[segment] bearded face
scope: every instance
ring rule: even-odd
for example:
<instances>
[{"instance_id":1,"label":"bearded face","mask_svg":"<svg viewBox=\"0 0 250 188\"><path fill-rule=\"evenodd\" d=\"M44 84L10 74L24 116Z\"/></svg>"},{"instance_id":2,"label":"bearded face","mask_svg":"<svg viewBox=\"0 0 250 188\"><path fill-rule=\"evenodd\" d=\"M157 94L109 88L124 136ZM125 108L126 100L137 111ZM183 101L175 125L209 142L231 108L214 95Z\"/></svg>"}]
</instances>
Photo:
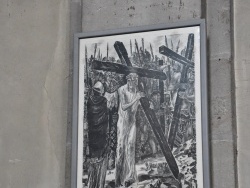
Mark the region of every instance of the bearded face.
<instances>
[{"instance_id":1,"label":"bearded face","mask_svg":"<svg viewBox=\"0 0 250 188\"><path fill-rule=\"evenodd\" d=\"M173 66L173 71L176 72L180 72L180 64L179 66L176 62Z\"/></svg>"},{"instance_id":2,"label":"bearded face","mask_svg":"<svg viewBox=\"0 0 250 188\"><path fill-rule=\"evenodd\" d=\"M130 78L128 78L127 81L128 89L134 91L138 86L138 78L134 77L135 78L132 77Z\"/></svg>"}]
</instances>

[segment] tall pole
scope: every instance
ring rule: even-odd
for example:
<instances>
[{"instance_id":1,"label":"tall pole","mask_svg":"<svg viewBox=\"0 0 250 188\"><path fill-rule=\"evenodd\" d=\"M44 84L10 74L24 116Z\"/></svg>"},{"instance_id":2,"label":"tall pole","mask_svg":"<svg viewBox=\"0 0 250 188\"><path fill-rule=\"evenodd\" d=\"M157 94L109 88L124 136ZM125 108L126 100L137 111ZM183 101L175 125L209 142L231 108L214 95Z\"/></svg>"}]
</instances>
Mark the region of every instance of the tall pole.
<instances>
[{"instance_id":1,"label":"tall pole","mask_svg":"<svg viewBox=\"0 0 250 188\"><path fill-rule=\"evenodd\" d=\"M174 51L174 47L172 39L171 40L171 50ZM175 61L174 60L171 61L172 65L172 67L175 63Z\"/></svg>"},{"instance_id":2,"label":"tall pole","mask_svg":"<svg viewBox=\"0 0 250 188\"><path fill-rule=\"evenodd\" d=\"M166 35L165 37L165 44L167 48L168 46L168 41ZM169 57L167 57L167 61L169 62Z\"/></svg>"},{"instance_id":3,"label":"tall pole","mask_svg":"<svg viewBox=\"0 0 250 188\"><path fill-rule=\"evenodd\" d=\"M98 56L98 60L101 60L100 57L101 59L100 54L100 49L99 47Z\"/></svg>"},{"instance_id":4,"label":"tall pole","mask_svg":"<svg viewBox=\"0 0 250 188\"><path fill-rule=\"evenodd\" d=\"M135 38L135 44L138 56L140 64L142 67L142 63L139 50L138 44Z\"/></svg>"},{"instance_id":5,"label":"tall pole","mask_svg":"<svg viewBox=\"0 0 250 188\"><path fill-rule=\"evenodd\" d=\"M132 43L130 38L130 50L131 56L133 56L132 49Z\"/></svg>"},{"instance_id":6,"label":"tall pole","mask_svg":"<svg viewBox=\"0 0 250 188\"><path fill-rule=\"evenodd\" d=\"M176 49L176 53L178 53L180 44L180 40L179 39Z\"/></svg>"},{"instance_id":7,"label":"tall pole","mask_svg":"<svg viewBox=\"0 0 250 188\"><path fill-rule=\"evenodd\" d=\"M95 43L94 52L94 60L96 56L97 44L97 43Z\"/></svg>"},{"instance_id":8,"label":"tall pole","mask_svg":"<svg viewBox=\"0 0 250 188\"><path fill-rule=\"evenodd\" d=\"M142 40L142 49L144 53L144 38L140 39Z\"/></svg>"},{"instance_id":9,"label":"tall pole","mask_svg":"<svg viewBox=\"0 0 250 188\"><path fill-rule=\"evenodd\" d=\"M150 42L150 48L152 59L153 61L154 57L152 46Z\"/></svg>"},{"instance_id":10,"label":"tall pole","mask_svg":"<svg viewBox=\"0 0 250 188\"><path fill-rule=\"evenodd\" d=\"M109 52L109 47L107 42L107 60L108 62Z\"/></svg>"},{"instance_id":11,"label":"tall pole","mask_svg":"<svg viewBox=\"0 0 250 188\"><path fill-rule=\"evenodd\" d=\"M165 43L166 47L168 47L168 43L166 35L165 37Z\"/></svg>"},{"instance_id":12,"label":"tall pole","mask_svg":"<svg viewBox=\"0 0 250 188\"><path fill-rule=\"evenodd\" d=\"M87 51L87 47L85 44L85 66L86 78L87 88L88 86L88 60Z\"/></svg>"}]
</instances>

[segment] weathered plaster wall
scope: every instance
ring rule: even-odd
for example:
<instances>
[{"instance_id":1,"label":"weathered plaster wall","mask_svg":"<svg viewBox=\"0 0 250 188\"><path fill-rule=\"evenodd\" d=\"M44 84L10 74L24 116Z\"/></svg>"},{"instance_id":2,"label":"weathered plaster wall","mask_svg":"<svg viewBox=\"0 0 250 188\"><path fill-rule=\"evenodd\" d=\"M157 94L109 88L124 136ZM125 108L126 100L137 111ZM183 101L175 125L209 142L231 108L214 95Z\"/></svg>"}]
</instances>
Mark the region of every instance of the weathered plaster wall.
<instances>
[{"instance_id":1,"label":"weathered plaster wall","mask_svg":"<svg viewBox=\"0 0 250 188\"><path fill-rule=\"evenodd\" d=\"M41 1L35 0L8 0L0 2L0 83L1 109L0 118L1 122L0 131L0 188L50 188L69 187L70 181L71 121L70 122L72 103L72 38L71 34L75 32L112 29L161 23L169 23L174 21L201 18L207 18L208 44L209 96L210 114L212 187L219 188L235 187L235 162L233 137L234 127L232 93L232 66L232 22L231 17L232 13L230 0L182 0L178 1L164 0L153 1L149 0L140 1L130 0L108 0L104 1L96 0L45 0ZM242 64L243 68L248 65L246 59L246 63ZM237 0L242 2L247 0Z\"/></svg>"},{"instance_id":2,"label":"weathered plaster wall","mask_svg":"<svg viewBox=\"0 0 250 188\"><path fill-rule=\"evenodd\" d=\"M200 18L201 12L201 4L200 0L195 0L191 1L191 2L187 0L173 1L160 0L156 1L147 0L141 1L129 0L125 1L119 0L108 0L103 3L99 0L83 0L83 8L82 25L83 31L104 30L134 26L138 26L145 25L161 23L168 23L174 21L191 19L196 18Z\"/></svg>"},{"instance_id":3,"label":"weathered plaster wall","mask_svg":"<svg viewBox=\"0 0 250 188\"><path fill-rule=\"evenodd\" d=\"M55 188L64 187L65 169L65 160L67 120L67 115L69 63L69 4L67 0L45 0L41 1L37 0L5 0L0 2L0 94L1 98L0 103L1 110L0 115L0 185L1 188Z\"/></svg>"},{"instance_id":4,"label":"weathered plaster wall","mask_svg":"<svg viewBox=\"0 0 250 188\"><path fill-rule=\"evenodd\" d=\"M212 187L216 188L237 187L236 173L236 159L235 157L236 149L235 145L236 141L235 137L236 129L234 110L234 88L233 65L233 24L232 15L233 13L231 0L207 0L206 12L208 39L208 54L209 88L210 92L209 99L210 109L211 143L212 179Z\"/></svg>"},{"instance_id":5,"label":"weathered plaster wall","mask_svg":"<svg viewBox=\"0 0 250 188\"><path fill-rule=\"evenodd\" d=\"M237 0L234 5L235 9L234 19L235 21L235 69L236 103L237 124L238 144L237 142L238 156L238 180L239 188L248 188L250 184L250 180L249 176L250 172L250 152L249 148L250 138L249 134L250 132L250 109L250 102L249 98L250 86L250 73L249 75L250 67L250 52L249 54L250 46L250 39L249 30L250 22L249 18L250 6L250 2L247 0Z\"/></svg>"}]
</instances>

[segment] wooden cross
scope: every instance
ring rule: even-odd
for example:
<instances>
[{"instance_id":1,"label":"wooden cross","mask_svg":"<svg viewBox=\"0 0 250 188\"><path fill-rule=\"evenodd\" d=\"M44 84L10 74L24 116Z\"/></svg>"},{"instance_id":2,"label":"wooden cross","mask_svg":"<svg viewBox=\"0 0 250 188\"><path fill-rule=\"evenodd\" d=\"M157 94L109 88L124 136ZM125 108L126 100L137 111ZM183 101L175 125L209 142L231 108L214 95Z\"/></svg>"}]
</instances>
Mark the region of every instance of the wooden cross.
<instances>
[{"instance_id":1,"label":"wooden cross","mask_svg":"<svg viewBox=\"0 0 250 188\"><path fill-rule=\"evenodd\" d=\"M164 55L182 64L183 64L183 70L182 68L180 83L187 83L187 75L189 67L194 68L194 63L191 61L193 52L194 44L194 34L189 34L188 39L187 46L185 54L185 57L184 57L180 55L168 48L169 47L163 46L159 47L159 52ZM181 107L183 99L180 96L180 92L184 92L186 90L183 88L179 88L177 94L174 110L172 122L170 128L169 136L168 141L170 148L173 149L174 143L178 129L179 122L181 111Z\"/></svg>"},{"instance_id":2,"label":"wooden cross","mask_svg":"<svg viewBox=\"0 0 250 188\"><path fill-rule=\"evenodd\" d=\"M144 77L156 79L160 80L164 80L166 79L166 75L162 72L154 70L150 70L136 67L132 67L132 64L129 59L127 55L127 51L122 42L120 42L116 41L114 45L120 59L127 64L127 65L128 66L115 63L98 61L96 59L92 64L92 68L96 70L108 71L126 75L130 73L135 73L140 77ZM166 139L164 133L161 126L158 121L156 116L154 110L150 108L149 98L143 97L140 100L141 105L153 131L160 146L165 158L172 173L176 179L178 179L179 171L177 164Z\"/></svg>"}]
</instances>

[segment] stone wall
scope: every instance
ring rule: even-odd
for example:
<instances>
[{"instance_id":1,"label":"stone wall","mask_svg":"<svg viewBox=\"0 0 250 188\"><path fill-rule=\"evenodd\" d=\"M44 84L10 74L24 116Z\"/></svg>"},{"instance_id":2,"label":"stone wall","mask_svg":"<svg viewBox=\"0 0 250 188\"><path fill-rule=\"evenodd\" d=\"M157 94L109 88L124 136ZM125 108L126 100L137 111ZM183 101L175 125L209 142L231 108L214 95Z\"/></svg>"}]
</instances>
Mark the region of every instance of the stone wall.
<instances>
[{"instance_id":1,"label":"stone wall","mask_svg":"<svg viewBox=\"0 0 250 188\"><path fill-rule=\"evenodd\" d=\"M250 184L250 178L247 177L250 172L250 152L249 148L250 138L249 134L250 132L250 125L249 121L250 113L249 107L250 107L249 93L250 83L249 85L250 77L249 73L250 69L250 52L249 54L250 46L250 40L249 29L250 23L249 16L250 6L250 2L246 0L239 0L235 2L234 15L234 19L235 21L234 28L235 58L235 66L234 70L235 74L236 105L237 123L237 147L238 155L237 159L238 173L238 182L239 188L248 188Z\"/></svg>"},{"instance_id":2,"label":"stone wall","mask_svg":"<svg viewBox=\"0 0 250 188\"><path fill-rule=\"evenodd\" d=\"M68 91L69 69L69 46L71 38L69 36L70 27L69 16L70 12L68 0L45 0L41 1L21 0L23 1L15 0L13 1L7 0L5 1L0 1L0 55L0 80L1 84L0 91L1 100L0 125L0 188L55 188L64 187L65 177L65 162L67 126Z\"/></svg>"}]
</instances>

